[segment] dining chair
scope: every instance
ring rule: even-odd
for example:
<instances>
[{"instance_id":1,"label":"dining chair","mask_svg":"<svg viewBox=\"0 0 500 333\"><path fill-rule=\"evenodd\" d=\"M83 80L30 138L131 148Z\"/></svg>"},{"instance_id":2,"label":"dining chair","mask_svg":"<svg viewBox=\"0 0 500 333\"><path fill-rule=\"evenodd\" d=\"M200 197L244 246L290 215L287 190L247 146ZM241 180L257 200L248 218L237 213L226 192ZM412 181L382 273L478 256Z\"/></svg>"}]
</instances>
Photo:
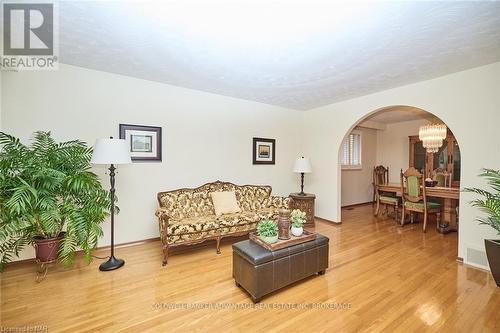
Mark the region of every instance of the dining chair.
<instances>
[{"instance_id":1,"label":"dining chair","mask_svg":"<svg viewBox=\"0 0 500 333\"><path fill-rule=\"evenodd\" d=\"M379 190L379 185L388 184L389 180L388 175L390 168L380 165L375 167L374 166L373 175L374 199L376 203L376 207L374 215L378 216L381 204L385 205L384 215L387 215L388 211L388 206L394 206L394 218L396 222L398 218L399 207L400 203L400 198L394 193L383 192Z\"/></svg>"},{"instance_id":2,"label":"dining chair","mask_svg":"<svg viewBox=\"0 0 500 333\"><path fill-rule=\"evenodd\" d=\"M423 213L424 217L423 228L423 232L426 232L428 214L436 214L437 224L439 225L441 217L441 204L433 202L427 200L425 182L423 175L419 171L412 167L411 167L404 172L401 170L400 178L401 180L402 206L401 223L402 227L404 224L406 212L410 212L411 216L411 222L413 222L413 212Z\"/></svg>"},{"instance_id":3,"label":"dining chair","mask_svg":"<svg viewBox=\"0 0 500 333\"><path fill-rule=\"evenodd\" d=\"M432 179L437 182L436 186L443 187L451 187L451 173L449 173L446 169L440 168L438 168L432 171Z\"/></svg>"},{"instance_id":4,"label":"dining chair","mask_svg":"<svg viewBox=\"0 0 500 333\"><path fill-rule=\"evenodd\" d=\"M376 197L376 185L387 184L388 182L389 168L382 165L379 165L374 167L373 172L373 178L372 182L373 188L373 200L375 203Z\"/></svg>"}]
</instances>

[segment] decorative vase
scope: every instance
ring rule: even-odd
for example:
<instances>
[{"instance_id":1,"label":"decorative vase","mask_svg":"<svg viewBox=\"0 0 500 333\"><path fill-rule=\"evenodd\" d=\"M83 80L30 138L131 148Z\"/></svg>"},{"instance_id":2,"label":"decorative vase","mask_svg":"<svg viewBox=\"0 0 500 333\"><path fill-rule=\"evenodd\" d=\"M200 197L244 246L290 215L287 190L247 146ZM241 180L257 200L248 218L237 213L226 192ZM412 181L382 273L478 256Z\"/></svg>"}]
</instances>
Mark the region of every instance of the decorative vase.
<instances>
[{"instance_id":1,"label":"decorative vase","mask_svg":"<svg viewBox=\"0 0 500 333\"><path fill-rule=\"evenodd\" d=\"M61 241L66 233L62 231L57 237L49 238L45 238L37 236L33 238L35 250L36 258L38 260L41 262L52 262L57 260Z\"/></svg>"},{"instance_id":2,"label":"decorative vase","mask_svg":"<svg viewBox=\"0 0 500 333\"><path fill-rule=\"evenodd\" d=\"M279 211L278 226L278 238L284 240L290 239L290 224L291 226L290 217L290 210L286 209L280 209Z\"/></svg>"},{"instance_id":3,"label":"decorative vase","mask_svg":"<svg viewBox=\"0 0 500 333\"><path fill-rule=\"evenodd\" d=\"M291 229L292 236L293 235L297 237L301 236L303 233L303 227L296 227L292 226Z\"/></svg>"},{"instance_id":4,"label":"decorative vase","mask_svg":"<svg viewBox=\"0 0 500 333\"><path fill-rule=\"evenodd\" d=\"M278 235L274 235L276 236L265 237L267 236L259 236L262 240L270 244L276 243L278 240Z\"/></svg>"},{"instance_id":5,"label":"decorative vase","mask_svg":"<svg viewBox=\"0 0 500 333\"><path fill-rule=\"evenodd\" d=\"M500 240L485 239L485 247L488 261L491 272L496 283L498 288L500 285Z\"/></svg>"}]
</instances>

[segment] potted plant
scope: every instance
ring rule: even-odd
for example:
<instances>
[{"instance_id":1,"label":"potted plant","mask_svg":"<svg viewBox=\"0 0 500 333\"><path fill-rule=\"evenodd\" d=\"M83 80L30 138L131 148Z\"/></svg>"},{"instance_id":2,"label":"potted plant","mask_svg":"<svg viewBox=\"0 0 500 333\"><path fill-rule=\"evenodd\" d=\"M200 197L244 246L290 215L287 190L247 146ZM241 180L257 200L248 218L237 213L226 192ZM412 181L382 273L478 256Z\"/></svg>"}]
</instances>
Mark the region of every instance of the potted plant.
<instances>
[{"instance_id":1,"label":"potted plant","mask_svg":"<svg viewBox=\"0 0 500 333\"><path fill-rule=\"evenodd\" d=\"M482 198L475 199L471 202L472 206L477 207L487 215L476 219L481 224L488 225L494 229L500 234L500 170L487 169L483 169L483 173L479 175L485 178L493 191L491 192L482 189L474 188L466 188L465 191L479 194ZM485 239L485 247L490 269L493 276L498 287L500 287L500 239Z\"/></svg>"},{"instance_id":2,"label":"potted plant","mask_svg":"<svg viewBox=\"0 0 500 333\"><path fill-rule=\"evenodd\" d=\"M107 192L102 187L97 175L90 171L90 163L92 148L78 140L56 143L49 132L36 132L31 144L26 147L19 139L0 131L0 270L25 247L30 244L35 246L37 259L43 262L58 260L68 267L73 264L77 248L82 250L88 262L92 260L91 251L96 247L98 238L103 235L101 224L107 216L111 203Z\"/></svg>"},{"instance_id":3,"label":"potted plant","mask_svg":"<svg viewBox=\"0 0 500 333\"><path fill-rule=\"evenodd\" d=\"M297 237L301 236L303 233L303 224L305 223L306 217L306 213L298 209L294 209L291 214L292 222L291 231L292 235L293 235Z\"/></svg>"},{"instance_id":4,"label":"potted plant","mask_svg":"<svg viewBox=\"0 0 500 333\"><path fill-rule=\"evenodd\" d=\"M257 228L257 232L260 238L264 241L271 244L276 243L278 240L278 225L273 221L269 219L264 219L259 223Z\"/></svg>"}]
</instances>

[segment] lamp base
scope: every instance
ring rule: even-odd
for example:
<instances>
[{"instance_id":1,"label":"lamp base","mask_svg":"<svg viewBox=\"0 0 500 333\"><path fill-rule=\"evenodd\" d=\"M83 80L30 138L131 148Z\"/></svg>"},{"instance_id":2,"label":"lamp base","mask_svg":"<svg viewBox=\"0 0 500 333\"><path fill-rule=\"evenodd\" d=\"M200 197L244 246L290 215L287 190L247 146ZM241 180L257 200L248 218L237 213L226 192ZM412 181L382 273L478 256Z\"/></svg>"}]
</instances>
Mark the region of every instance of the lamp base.
<instances>
[{"instance_id":1,"label":"lamp base","mask_svg":"<svg viewBox=\"0 0 500 333\"><path fill-rule=\"evenodd\" d=\"M103 263L99 266L99 270L102 271L109 271L117 269L123 266L124 264L124 260L115 258L114 256L113 256L109 258L109 260Z\"/></svg>"},{"instance_id":2,"label":"lamp base","mask_svg":"<svg viewBox=\"0 0 500 333\"><path fill-rule=\"evenodd\" d=\"M306 193L302 191L303 192L298 193L298 195L302 196L306 196Z\"/></svg>"}]
</instances>

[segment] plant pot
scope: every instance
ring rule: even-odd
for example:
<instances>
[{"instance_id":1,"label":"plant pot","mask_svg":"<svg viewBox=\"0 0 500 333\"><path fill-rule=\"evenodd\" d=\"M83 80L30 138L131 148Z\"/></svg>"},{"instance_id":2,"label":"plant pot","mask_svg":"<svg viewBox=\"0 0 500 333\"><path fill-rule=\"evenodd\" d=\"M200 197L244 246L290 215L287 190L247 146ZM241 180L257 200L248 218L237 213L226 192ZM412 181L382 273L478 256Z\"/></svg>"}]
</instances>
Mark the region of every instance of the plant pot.
<instances>
[{"instance_id":1,"label":"plant pot","mask_svg":"<svg viewBox=\"0 0 500 333\"><path fill-rule=\"evenodd\" d=\"M57 237L49 238L45 238L38 236L33 238L36 256L36 259L42 262L49 262L57 260L61 241L64 238L65 232L61 232Z\"/></svg>"},{"instance_id":2,"label":"plant pot","mask_svg":"<svg viewBox=\"0 0 500 333\"><path fill-rule=\"evenodd\" d=\"M278 235L276 235L274 236L269 237L263 236L259 236L262 240L270 244L276 243L278 240Z\"/></svg>"},{"instance_id":3,"label":"plant pot","mask_svg":"<svg viewBox=\"0 0 500 333\"><path fill-rule=\"evenodd\" d=\"M434 180L430 181L425 181L425 186L428 187L435 187L438 183L438 181Z\"/></svg>"},{"instance_id":4,"label":"plant pot","mask_svg":"<svg viewBox=\"0 0 500 333\"><path fill-rule=\"evenodd\" d=\"M500 240L485 239L485 247L488 260L490 269L494 279L498 287L500 287Z\"/></svg>"},{"instance_id":5,"label":"plant pot","mask_svg":"<svg viewBox=\"0 0 500 333\"><path fill-rule=\"evenodd\" d=\"M301 236L303 233L303 227L293 227L292 225L291 230L292 235L296 236L297 237Z\"/></svg>"}]
</instances>

